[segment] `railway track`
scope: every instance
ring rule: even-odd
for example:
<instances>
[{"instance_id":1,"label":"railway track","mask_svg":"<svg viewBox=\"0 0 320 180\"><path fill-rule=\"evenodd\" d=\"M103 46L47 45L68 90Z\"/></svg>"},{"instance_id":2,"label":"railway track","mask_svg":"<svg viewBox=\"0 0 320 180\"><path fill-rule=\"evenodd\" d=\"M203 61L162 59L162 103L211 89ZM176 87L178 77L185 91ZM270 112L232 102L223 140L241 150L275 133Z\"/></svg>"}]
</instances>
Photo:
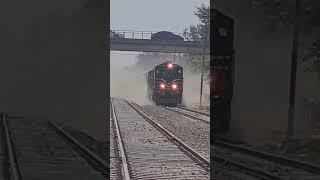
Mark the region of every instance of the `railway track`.
<instances>
[{"instance_id":1,"label":"railway track","mask_svg":"<svg viewBox=\"0 0 320 180\"><path fill-rule=\"evenodd\" d=\"M199 114L201 114L205 116L210 116L210 113L205 112L196 110L185 106L179 106L180 109L182 109L193 112Z\"/></svg>"},{"instance_id":2,"label":"railway track","mask_svg":"<svg viewBox=\"0 0 320 180\"><path fill-rule=\"evenodd\" d=\"M122 179L209 179L209 160L205 158L191 148L164 128L159 124L153 121L146 115L131 103L126 101L115 99L111 99L113 121L113 125L110 127L114 127L115 136L119 153L118 153L120 160L117 162L121 162L121 171Z\"/></svg>"},{"instance_id":3,"label":"railway track","mask_svg":"<svg viewBox=\"0 0 320 180\"><path fill-rule=\"evenodd\" d=\"M161 106L164 108L177 113L182 114L182 115L192 119L198 120L207 124L210 124L210 114L199 111L194 110L189 108L183 107L169 107Z\"/></svg>"},{"instance_id":4,"label":"railway track","mask_svg":"<svg viewBox=\"0 0 320 180\"><path fill-rule=\"evenodd\" d=\"M213 155L213 159L218 163L222 163L226 165L231 166L236 168L232 172L244 173L249 175L255 179L276 180L288 180L286 179L295 180L313 180L320 179L320 166L303 162L297 160L289 159L285 157L272 154L251 149L221 141L215 141L215 152Z\"/></svg>"},{"instance_id":5,"label":"railway track","mask_svg":"<svg viewBox=\"0 0 320 180\"><path fill-rule=\"evenodd\" d=\"M24 179L28 180L39 179L80 179L78 180L85 179L105 179L109 171L109 167L106 162L93 153L54 122L40 121L33 118L12 117L4 114L2 116L3 133L6 146L5 148L8 157L7 162L9 164L8 171L9 176L8 179L19 180Z\"/></svg>"},{"instance_id":6,"label":"railway track","mask_svg":"<svg viewBox=\"0 0 320 180\"><path fill-rule=\"evenodd\" d=\"M117 138L116 134L117 134L115 126L113 122L114 120L112 114L110 114L110 153L110 180L120 180L121 178L121 165L120 167L121 162L119 160L120 155L119 154L119 149L117 143ZM110 105L110 112L112 112L112 105Z\"/></svg>"},{"instance_id":7,"label":"railway track","mask_svg":"<svg viewBox=\"0 0 320 180\"><path fill-rule=\"evenodd\" d=\"M208 159L210 158L210 127L208 123L199 122L199 120L195 120L187 117L185 117L180 114L166 109L162 107L156 106L152 106L148 105L146 106L142 106L135 104L137 107L147 115L152 118L152 120L160 124L165 128L171 132L198 152Z\"/></svg>"}]
</instances>

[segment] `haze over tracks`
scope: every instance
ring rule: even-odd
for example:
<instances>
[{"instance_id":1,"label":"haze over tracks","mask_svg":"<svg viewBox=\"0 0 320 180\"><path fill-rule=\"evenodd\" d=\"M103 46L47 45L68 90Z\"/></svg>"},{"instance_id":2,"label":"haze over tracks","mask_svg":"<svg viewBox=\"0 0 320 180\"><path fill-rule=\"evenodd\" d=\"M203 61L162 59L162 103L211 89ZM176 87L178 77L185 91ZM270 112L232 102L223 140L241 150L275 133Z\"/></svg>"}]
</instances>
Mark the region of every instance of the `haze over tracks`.
<instances>
[{"instance_id":1,"label":"haze over tracks","mask_svg":"<svg viewBox=\"0 0 320 180\"><path fill-rule=\"evenodd\" d=\"M115 112L117 116L120 130L124 147L125 147L126 155L131 173L132 178L150 179L209 179L209 175L207 171L201 167L187 155L183 152L174 144L134 110L130 105L123 101L119 100L114 100L114 104Z\"/></svg>"},{"instance_id":2,"label":"haze over tracks","mask_svg":"<svg viewBox=\"0 0 320 180\"><path fill-rule=\"evenodd\" d=\"M210 116L209 114L198 111L196 111L194 110L181 107L163 107L167 109L183 115L183 116L193 119L201 121L205 123L210 124Z\"/></svg>"},{"instance_id":3,"label":"haze over tracks","mask_svg":"<svg viewBox=\"0 0 320 180\"><path fill-rule=\"evenodd\" d=\"M199 122L198 120L194 120L189 118L187 118L182 115L160 107L147 105L139 108L149 116L155 121L159 123L171 132L176 136L185 142L209 160L210 148L210 128L209 124Z\"/></svg>"}]
</instances>

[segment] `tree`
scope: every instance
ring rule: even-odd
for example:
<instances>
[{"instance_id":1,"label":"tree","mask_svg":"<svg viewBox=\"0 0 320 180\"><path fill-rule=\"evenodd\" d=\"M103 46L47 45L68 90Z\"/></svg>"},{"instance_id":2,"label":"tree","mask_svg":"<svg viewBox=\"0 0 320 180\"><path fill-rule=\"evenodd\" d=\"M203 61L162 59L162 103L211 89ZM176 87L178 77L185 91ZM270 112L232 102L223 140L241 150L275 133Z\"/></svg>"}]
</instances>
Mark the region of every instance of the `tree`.
<instances>
[{"instance_id":1,"label":"tree","mask_svg":"<svg viewBox=\"0 0 320 180\"><path fill-rule=\"evenodd\" d=\"M206 33L205 42L208 43L210 42L210 7L205 5L206 4L203 4L199 7L197 7L195 12L194 13L198 18L200 22L196 25L190 25L190 27L185 29L183 34L184 38L190 41L202 41L204 37L204 33ZM201 70L201 62L202 58L201 54L184 54L182 59L179 61L184 61L183 63L187 64L191 67L193 71L198 72L202 71ZM204 72L208 75L209 75L210 69L210 61L209 56L205 56L204 67Z\"/></svg>"},{"instance_id":2,"label":"tree","mask_svg":"<svg viewBox=\"0 0 320 180\"><path fill-rule=\"evenodd\" d=\"M206 41L209 42L210 38L209 33L210 35L210 7L205 5L206 4L202 4L201 7L196 7L196 11L194 13L198 18L200 22L199 24L195 25L190 25L190 27L185 29L183 33L183 35L187 40L194 41L201 41L203 38L204 32L206 29Z\"/></svg>"}]
</instances>

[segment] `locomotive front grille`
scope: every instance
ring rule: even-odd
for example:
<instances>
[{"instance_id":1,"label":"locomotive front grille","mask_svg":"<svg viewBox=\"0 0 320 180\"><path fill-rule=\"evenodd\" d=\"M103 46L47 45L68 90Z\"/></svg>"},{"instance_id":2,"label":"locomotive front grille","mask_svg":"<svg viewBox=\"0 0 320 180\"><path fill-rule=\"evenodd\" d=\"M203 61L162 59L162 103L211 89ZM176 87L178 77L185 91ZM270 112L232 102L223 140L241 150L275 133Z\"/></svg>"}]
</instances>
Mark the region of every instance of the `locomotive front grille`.
<instances>
[{"instance_id":1,"label":"locomotive front grille","mask_svg":"<svg viewBox=\"0 0 320 180\"><path fill-rule=\"evenodd\" d=\"M159 100L159 102L165 104L170 103L175 104L173 103L178 103L178 98L176 97L160 97Z\"/></svg>"}]
</instances>

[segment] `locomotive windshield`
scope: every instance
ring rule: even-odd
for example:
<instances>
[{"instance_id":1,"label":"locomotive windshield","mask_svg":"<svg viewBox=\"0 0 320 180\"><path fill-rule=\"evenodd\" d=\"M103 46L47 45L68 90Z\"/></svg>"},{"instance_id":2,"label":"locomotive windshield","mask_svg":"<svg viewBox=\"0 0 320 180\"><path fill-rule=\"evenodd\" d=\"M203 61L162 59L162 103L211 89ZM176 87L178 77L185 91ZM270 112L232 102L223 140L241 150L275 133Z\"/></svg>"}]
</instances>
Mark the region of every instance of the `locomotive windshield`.
<instances>
[{"instance_id":1,"label":"locomotive windshield","mask_svg":"<svg viewBox=\"0 0 320 180\"><path fill-rule=\"evenodd\" d=\"M183 78L183 74L182 69L178 68L173 68L175 69L158 69L157 72L157 78L165 80L167 82L171 82L178 79L182 79Z\"/></svg>"}]
</instances>

